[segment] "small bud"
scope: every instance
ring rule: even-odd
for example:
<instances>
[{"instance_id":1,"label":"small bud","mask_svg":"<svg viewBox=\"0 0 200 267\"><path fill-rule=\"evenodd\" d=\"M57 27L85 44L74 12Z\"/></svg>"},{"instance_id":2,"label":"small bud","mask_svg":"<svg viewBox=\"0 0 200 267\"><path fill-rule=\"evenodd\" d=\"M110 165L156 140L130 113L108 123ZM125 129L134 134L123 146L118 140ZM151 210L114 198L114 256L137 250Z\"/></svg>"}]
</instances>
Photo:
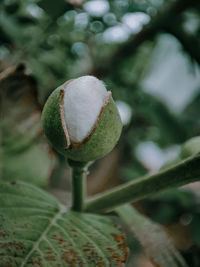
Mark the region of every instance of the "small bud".
<instances>
[{"instance_id":1,"label":"small bud","mask_svg":"<svg viewBox=\"0 0 200 267\"><path fill-rule=\"evenodd\" d=\"M180 154L181 159L185 159L186 158L194 155L200 152L200 136L195 136L197 137L194 137L188 140L183 144Z\"/></svg>"},{"instance_id":2,"label":"small bud","mask_svg":"<svg viewBox=\"0 0 200 267\"><path fill-rule=\"evenodd\" d=\"M102 157L111 151L116 144L120 136L122 128L121 120L117 109L111 95L111 92L106 90L104 83L92 76L84 76L79 78L69 81L57 88L49 97L45 105L42 116L43 127L46 135L56 150L68 158L76 161L85 162L91 161Z\"/></svg>"}]
</instances>

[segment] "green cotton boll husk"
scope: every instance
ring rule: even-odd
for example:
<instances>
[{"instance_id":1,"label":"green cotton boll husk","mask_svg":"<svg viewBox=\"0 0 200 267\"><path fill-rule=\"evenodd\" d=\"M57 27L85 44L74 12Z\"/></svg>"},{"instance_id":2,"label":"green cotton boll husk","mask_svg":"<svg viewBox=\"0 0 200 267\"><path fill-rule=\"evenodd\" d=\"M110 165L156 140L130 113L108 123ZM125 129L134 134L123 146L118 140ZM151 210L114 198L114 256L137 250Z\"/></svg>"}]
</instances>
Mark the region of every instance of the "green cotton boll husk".
<instances>
[{"instance_id":1,"label":"green cotton boll husk","mask_svg":"<svg viewBox=\"0 0 200 267\"><path fill-rule=\"evenodd\" d=\"M69 146L69 137L70 136L66 137L66 129L63 125L62 114L61 110L63 94L65 93L64 88L64 84L53 91L49 97L44 107L42 115L42 120L44 132L47 137L54 148L60 153L66 157L72 160L82 162L86 162L93 161L102 157L109 153L114 147L118 141L121 133L122 128L122 124L120 116L116 106L113 100L110 94L107 100L108 100L99 116L99 121L97 118L96 127L93 131L82 143L76 144L71 143Z\"/></svg>"}]
</instances>

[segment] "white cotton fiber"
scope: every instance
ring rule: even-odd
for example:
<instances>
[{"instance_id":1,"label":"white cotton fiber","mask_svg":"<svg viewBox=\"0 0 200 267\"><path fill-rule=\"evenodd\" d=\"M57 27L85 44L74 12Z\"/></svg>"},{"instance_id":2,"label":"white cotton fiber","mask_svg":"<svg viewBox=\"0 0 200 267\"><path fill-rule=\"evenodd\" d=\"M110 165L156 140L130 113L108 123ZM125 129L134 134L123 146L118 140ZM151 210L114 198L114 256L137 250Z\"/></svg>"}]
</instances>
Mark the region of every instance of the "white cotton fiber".
<instances>
[{"instance_id":1,"label":"white cotton fiber","mask_svg":"<svg viewBox=\"0 0 200 267\"><path fill-rule=\"evenodd\" d=\"M64 97L64 103L63 107L65 120L66 121L66 125L71 142L80 142L84 140L88 135L92 129L97 119L101 109L104 104L106 97L108 93L103 83L103 82L92 76L82 76L82 77L75 79L66 85Z\"/></svg>"}]
</instances>

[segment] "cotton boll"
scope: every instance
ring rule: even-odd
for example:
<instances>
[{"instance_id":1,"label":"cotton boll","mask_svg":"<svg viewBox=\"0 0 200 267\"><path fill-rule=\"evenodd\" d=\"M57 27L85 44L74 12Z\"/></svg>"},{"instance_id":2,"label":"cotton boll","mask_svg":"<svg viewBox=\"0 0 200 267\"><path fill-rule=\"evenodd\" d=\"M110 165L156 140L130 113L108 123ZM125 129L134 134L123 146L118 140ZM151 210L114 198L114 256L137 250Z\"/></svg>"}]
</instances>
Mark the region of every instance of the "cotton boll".
<instances>
[{"instance_id":1,"label":"cotton boll","mask_svg":"<svg viewBox=\"0 0 200 267\"><path fill-rule=\"evenodd\" d=\"M56 151L69 159L79 162L86 162L93 161L102 157L109 153L114 147L118 141L122 130L122 124L119 113L113 99L110 91L107 92L103 83L94 77L90 76L86 76L73 80L69 80L55 89L46 101L42 114L42 121L44 132L45 134Z\"/></svg>"},{"instance_id":2,"label":"cotton boll","mask_svg":"<svg viewBox=\"0 0 200 267\"><path fill-rule=\"evenodd\" d=\"M102 107L104 106L106 95L107 97L108 93L103 83L103 82L92 76L83 76L73 80L65 86L64 104L63 106L65 121L66 121L66 125L71 142L79 143L85 139L89 134L96 122Z\"/></svg>"}]
</instances>

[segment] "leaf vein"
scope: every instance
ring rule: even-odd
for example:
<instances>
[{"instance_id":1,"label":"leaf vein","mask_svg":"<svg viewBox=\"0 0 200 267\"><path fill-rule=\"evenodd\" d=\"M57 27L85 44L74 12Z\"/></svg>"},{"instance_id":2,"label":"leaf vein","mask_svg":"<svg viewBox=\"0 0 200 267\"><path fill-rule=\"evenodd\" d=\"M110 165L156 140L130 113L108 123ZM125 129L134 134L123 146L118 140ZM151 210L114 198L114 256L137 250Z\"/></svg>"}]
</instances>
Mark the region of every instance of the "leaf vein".
<instances>
[{"instance_id":1,"label":"leaf vein","mask_svg":"<svg viewBox=\"0 0 200 267\"><path fill-rule=\"evenodd\" d=\"M59 210L52 219L49 224L44 231L40 236L39 238L27 255L24 260L24 262L22 262L21 267L27 266L26 265L26 264L29 258L30 258L34 251L36 251L38 248L40 243L44 236L46 236L46 235L52 226L53 225L55 225L55 222L60 216L61 218L62 210Z\"/></svg>"}]
</instances>

